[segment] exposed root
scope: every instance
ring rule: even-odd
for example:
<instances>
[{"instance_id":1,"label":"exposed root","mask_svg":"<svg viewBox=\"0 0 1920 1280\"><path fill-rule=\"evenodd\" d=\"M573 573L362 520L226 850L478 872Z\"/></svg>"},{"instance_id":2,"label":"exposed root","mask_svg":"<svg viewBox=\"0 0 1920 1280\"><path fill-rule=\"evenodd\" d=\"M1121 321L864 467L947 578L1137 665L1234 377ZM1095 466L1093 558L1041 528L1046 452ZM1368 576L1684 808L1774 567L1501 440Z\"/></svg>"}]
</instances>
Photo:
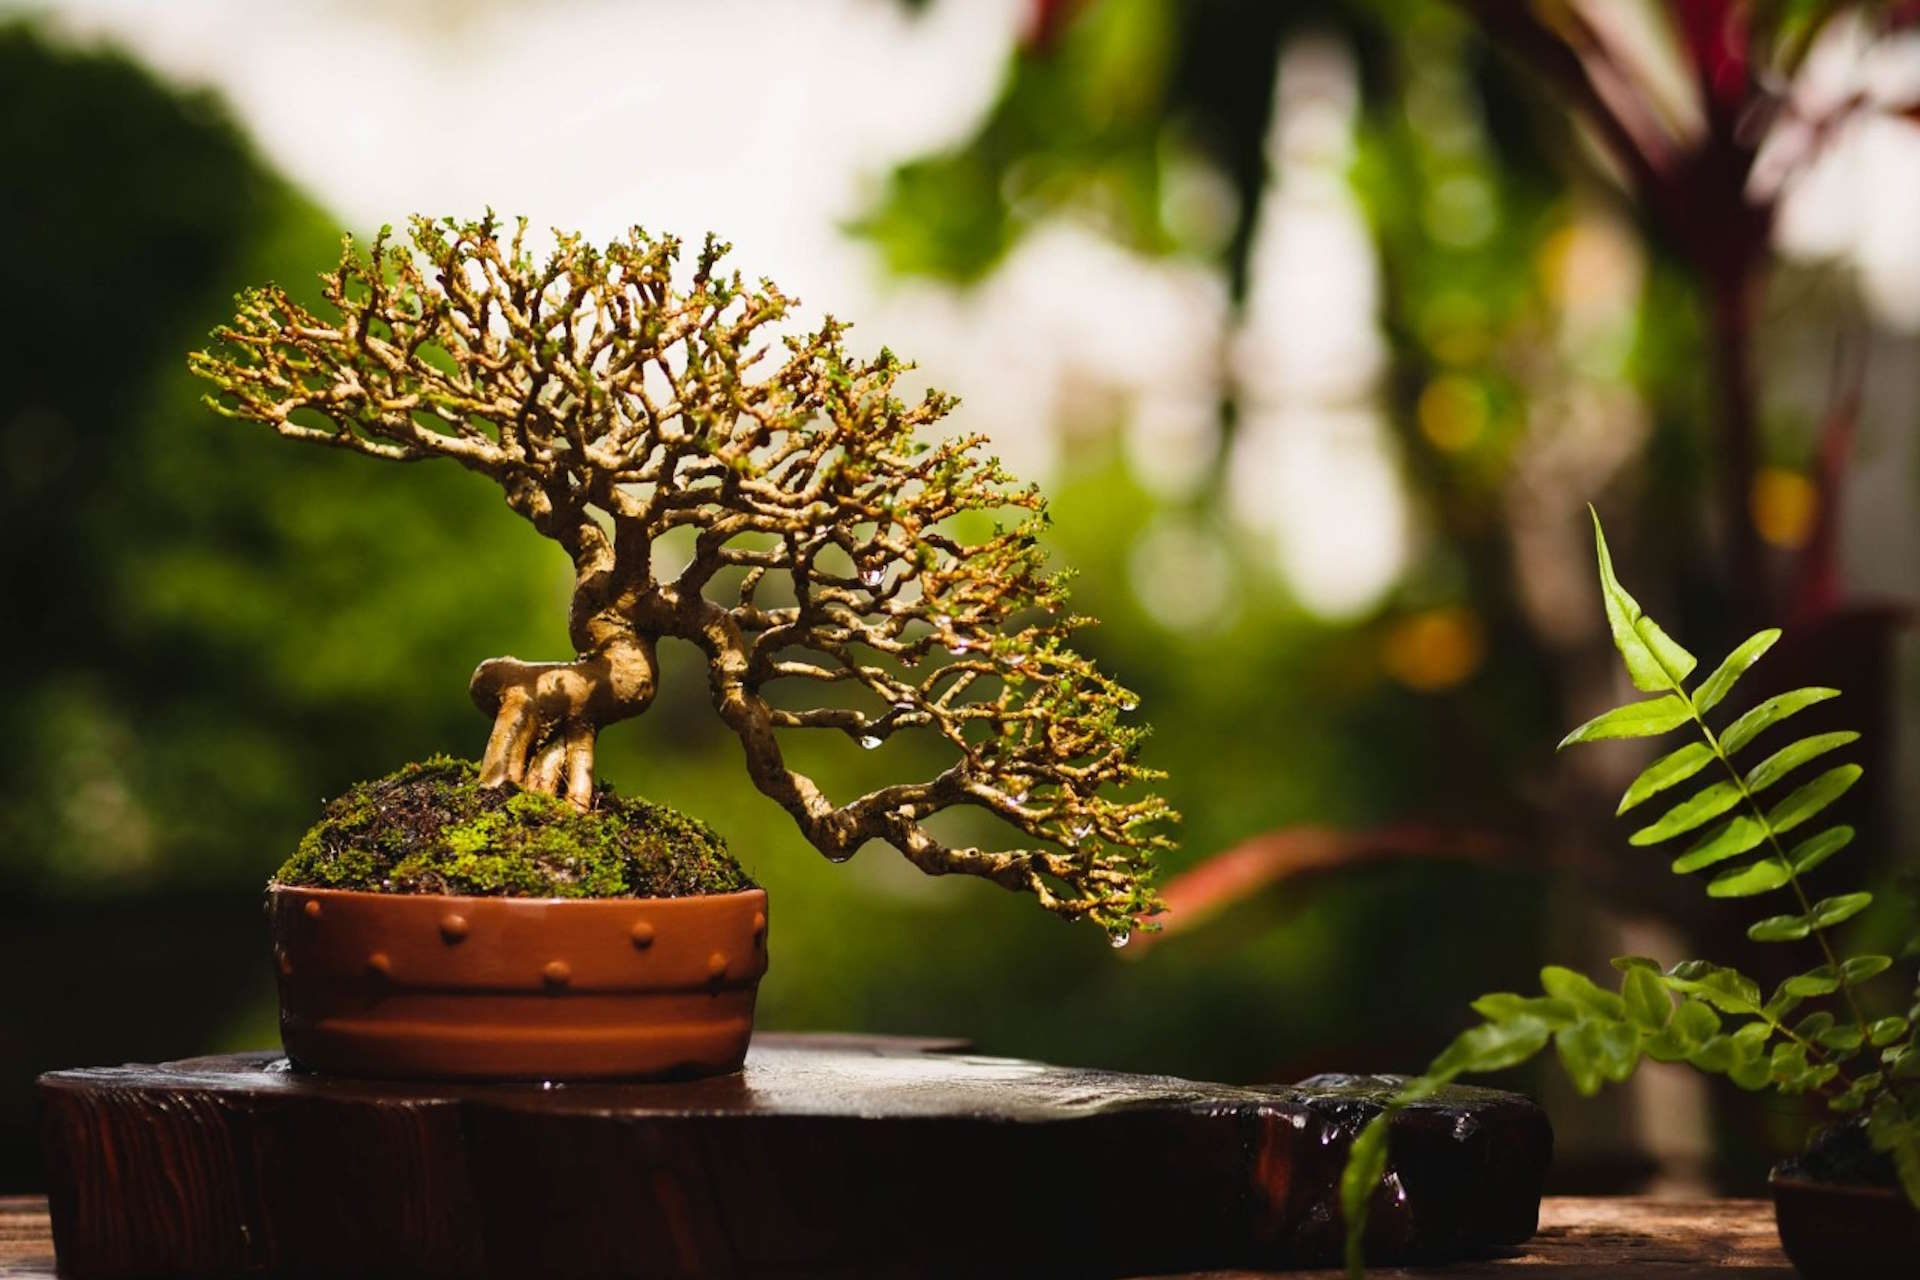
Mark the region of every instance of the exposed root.
<instances>
[{"instance_id":1,"label":"exposed root","mask_svg":"<svg viewBox=\"0 0 1920 1280\"><path fill-rule=\"evenodd\" d=\"M598 730L605 724L639 713L651 699L651 679L639 694L618 689L609 660L597 657L567 662L529 663L508 656L481 662L468 687L477 707L495 718L481 765L481 784L494 787L510 782L532 791L562 796L583 810L592 806L594 787L594 750Z\"/></svg>"}]
</instances>

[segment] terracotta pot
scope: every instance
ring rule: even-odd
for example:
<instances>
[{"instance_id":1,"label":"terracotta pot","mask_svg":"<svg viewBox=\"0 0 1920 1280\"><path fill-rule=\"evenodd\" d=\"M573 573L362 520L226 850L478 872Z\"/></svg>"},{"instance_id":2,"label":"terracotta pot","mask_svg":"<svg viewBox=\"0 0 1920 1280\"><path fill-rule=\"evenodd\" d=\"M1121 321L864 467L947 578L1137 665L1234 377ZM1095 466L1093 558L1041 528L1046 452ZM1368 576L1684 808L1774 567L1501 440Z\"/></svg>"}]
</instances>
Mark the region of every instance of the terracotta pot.
<instances>
[{"instance_id":1,"label":"terracotta pot","mask_svg":"<svg viewBox=\"0 0 1920 1280\"><path fill-rule=\"evenodd\" d=\"M272 885L268 907L278 977L282 1041L295 1066L314 1071L385 1078L564 1079L709 1075L738 1069L748 1046L757 983L767 966L767 897L763 890L678 898L544 899L372 893Z\"/></svg>"},{"instance_id":2,"label":"terracotta pot","mask_svg":"<svg viewBox=\"0 0 1920 1280\"><path fill-rule=\"evenodd\" d=\"M1775 1204L1777 1227L1784 1251L1804 1280L1857 1280L1861 1277L1909 1274L1920 1254L1920 1214L1900 1191L1888 1188L1838 1184L1785 1175L1776 1169L1769 1180Z\"/></svg>"}]
</instances>

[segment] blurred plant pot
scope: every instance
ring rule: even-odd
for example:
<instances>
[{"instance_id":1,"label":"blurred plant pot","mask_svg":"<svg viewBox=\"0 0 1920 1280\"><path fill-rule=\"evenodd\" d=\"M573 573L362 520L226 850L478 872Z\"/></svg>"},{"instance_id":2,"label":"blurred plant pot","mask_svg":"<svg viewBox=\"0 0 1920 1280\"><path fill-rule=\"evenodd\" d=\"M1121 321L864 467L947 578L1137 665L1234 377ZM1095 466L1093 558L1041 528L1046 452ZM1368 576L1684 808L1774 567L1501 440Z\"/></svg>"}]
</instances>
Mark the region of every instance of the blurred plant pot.
<instances>
[{"instance_id":1,"label":"blurred plant pot","mask_svg":"<svg viewBox=\"0 0 1920 1280\"><path fill-rule=\"evenodd\" d=\"M1898 1189L1827 1182L1784 1174L1776 1168L1769 1180L1775 1204L1777 1229L1785 1253L1804 1280L1856 1280L1860 1277L1910 1274L1920 1253L1920 1214Z\"/></svg>"},{"instance_id":2,"label":"blurred plant pot","mask_svg":"<svg viewBox=\"0 0 1920 1280\"><path fill-rule=\"evenodd\" d=\"M541 899L362 892L275 885L269 887L268 909L279 988L282 1039L290 1060L301 1069L357 1076L426 1079L564 1079L676 1077L718 1074L739 1069L749 1043L757 984L767 966L765 890L670 898Z\"/></svg>"}]
</instances>

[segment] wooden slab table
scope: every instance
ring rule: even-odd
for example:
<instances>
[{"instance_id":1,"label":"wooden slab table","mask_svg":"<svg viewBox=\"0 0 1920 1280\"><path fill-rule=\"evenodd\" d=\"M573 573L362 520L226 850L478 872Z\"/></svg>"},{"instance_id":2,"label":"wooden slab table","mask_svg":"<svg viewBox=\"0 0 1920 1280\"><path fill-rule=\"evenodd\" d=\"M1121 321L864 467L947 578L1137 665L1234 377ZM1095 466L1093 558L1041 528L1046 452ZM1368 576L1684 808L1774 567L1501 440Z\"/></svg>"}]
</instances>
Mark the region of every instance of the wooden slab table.
<instances>
[{"instance_id":1,"label":"wooden slab table","mask_svg":"<svg viewBox=\"0 0 1920 1280\"><path fill-rule=\"evenodd\" d=\"M1447 1280L1613 1280L1643 1275L1668 1280L1791 1280L1794 1274L1777 1245L1770 1202L1759 1200L1655 1200L1631 1198L1549 1198L1542 1202L1539 1235L1509 1257L1432 1269L1380 1269L1371 1273L1382 1280L1418 1276ZM43 1198L0 1198L0 1280L54 1280L53 1245ZM1286 1272L1298 1280L1336 1280L1337 1272ZM1205 1280L1243 1280L1260 1272L1215 1272Z\"/></svg>"},{"instance_id":2,"label":"wooden slab table","mask_svg":"<svg viewBox=\"0 0 1920 1280\"><path fill-rule=\"evenodd\" d=\"M482 1083L382 1081L303 1073L273 1051L50 1073L40 1079L43 1153L58 1255L66 1271L89 1280L285 1276L316 1280L375 1274L397 1280L660 1280L706 1280L1060 1276L1333 1265L1342 1254L1337 1189L1352 1135L1378 1113L1398 1079L1321 1075L1297 1084L1229 1085L982 1056L943 1043L876 1037L768 1033L757 1037L739 1073L664 1082ZM1436 1263L1515 1246L1532 1234L1552 1141L1546 1114L1518 1094L1453 1085L1398 1113L1390 1126L1390 1164L1369 1223L1369 1248L1383 1264Z\"/></svg>"}]
</instances>

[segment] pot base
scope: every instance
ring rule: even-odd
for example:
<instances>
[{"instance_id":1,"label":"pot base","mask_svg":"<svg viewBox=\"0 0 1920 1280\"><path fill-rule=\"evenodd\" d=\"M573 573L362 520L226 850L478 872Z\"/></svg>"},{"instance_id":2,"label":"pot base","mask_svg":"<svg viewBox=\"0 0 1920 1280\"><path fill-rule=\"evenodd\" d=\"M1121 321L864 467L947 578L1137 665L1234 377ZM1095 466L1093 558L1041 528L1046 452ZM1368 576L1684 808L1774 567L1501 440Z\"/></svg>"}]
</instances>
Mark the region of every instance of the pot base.
<instances>
[{"instance_id":1,"label":"pot base","mask_svg":"<svg viewBox=\"0 0 1920 1280\"><path fill-rule=\"evenodd\" d=\"M276 885L268 893L280 992L282 1040L294 1065L309 1071L390 1079L551 1080L684 1077L737 1071L748 1047L757 982L766 969L767 900L764 891L668 899L531 899L382 894Z\"/></svg>"},{"instance_id":2,"label":"pot base","mask_svg":"<svg viewBox=\"0 0 1920 1280\"><path fill-rule=\"evenodd\" d=\"M1920 1214L1897 1189L1831 1183L1785 1175L1776 1171L1769 1179L1782 1248L1804 1280L1856 1280L1860 1277L1909 1274L1920 1253Z\"/></svg>"}]
</instances>

